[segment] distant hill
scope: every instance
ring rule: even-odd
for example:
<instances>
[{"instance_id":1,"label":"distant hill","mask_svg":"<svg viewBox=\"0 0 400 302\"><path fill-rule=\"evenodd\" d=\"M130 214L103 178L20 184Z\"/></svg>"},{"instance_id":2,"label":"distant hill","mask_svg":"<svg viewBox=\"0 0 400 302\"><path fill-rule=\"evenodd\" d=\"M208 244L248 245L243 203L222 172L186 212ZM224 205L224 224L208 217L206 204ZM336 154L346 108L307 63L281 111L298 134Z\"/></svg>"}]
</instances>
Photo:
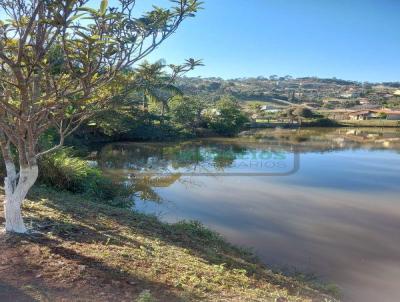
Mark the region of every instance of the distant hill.
<instances>
[{"instance_id":1,"label":"distant hill","mask_svg":"<svg viewBox=\"0 0 400 302\"><path fill-rule=\"evenodd\" d=\"M287 76L283 77L271 76L272 77L243 78L226 80L219 78L194 78L186 77L178 79L178 85L187 95L203 95L213 98L217 98L223 95L227 95L243 102L265 102L273 105L284 106L295 104L307 104L317 108L319 107L330 108L348 108L361 105L371 105L391 107L397 107L400 103L400 98L396 93L400 87L400 82L380 83L364 83L333 78L329 79L312 77L294 78Z\"/></svg>"}]
</instances>

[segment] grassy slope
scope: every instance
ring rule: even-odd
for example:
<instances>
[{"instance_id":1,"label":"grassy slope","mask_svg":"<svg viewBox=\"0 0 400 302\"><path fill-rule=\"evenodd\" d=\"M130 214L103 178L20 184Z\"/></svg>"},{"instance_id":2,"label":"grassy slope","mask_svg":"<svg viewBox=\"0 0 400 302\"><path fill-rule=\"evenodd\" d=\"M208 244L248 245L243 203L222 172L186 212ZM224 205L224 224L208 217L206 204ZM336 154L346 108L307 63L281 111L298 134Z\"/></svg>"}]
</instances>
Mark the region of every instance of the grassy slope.
<instances>
[{"instance_id":1,"label":"grassy slope","mask_svg":"<svg viewBox=\"0 0 400 302\"><path fill-rule=\"evenodd\" d=\"M86 201L79 196L51 191L44 188L36 188L24 208L26 222L37 232L24 236L0 235L0 301L138 301L138 296L146 289L158 301L332 301L334 300L309 288L300 282L272 273L256 261L250 254L227 243L218 235L194 223L184 223L172 225L163 223L155 218L132 212ZM0 224L5 221L0 211Z\"/></svg>"}]
</instances>

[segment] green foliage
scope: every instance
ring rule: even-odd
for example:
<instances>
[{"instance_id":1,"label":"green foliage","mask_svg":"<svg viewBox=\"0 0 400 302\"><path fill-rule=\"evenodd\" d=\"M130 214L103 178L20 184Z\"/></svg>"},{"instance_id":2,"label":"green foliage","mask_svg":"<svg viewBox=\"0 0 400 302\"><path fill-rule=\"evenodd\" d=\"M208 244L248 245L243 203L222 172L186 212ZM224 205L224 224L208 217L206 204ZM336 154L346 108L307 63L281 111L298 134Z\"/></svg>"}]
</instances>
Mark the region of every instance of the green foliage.
<instances>
[{"instance_id":1,"label":"green foliage","mask_svg":"<svg viewBox=\"0 0 400 302\"><path fill-rule=\"evenodd\" d=\"M182 95L182 93L177 87L173 85L174 77L165 72L165 63L161 60L152 64L151 64L146 61L139 65L135 72L135 77L133 85L135 90L143 94L143 105L144 109L147 109L149 104L156 108L161 106L161 115L164 115L165 108L168 107L169 100L176 95Z\"/></svg>"},{"instance_id":2,"label":"green foliage","mask_svg":"<svg viewBox=\"0 0 400 302\"><path fill-rule=\"evenodd\" d=\"M310 118L314 117L314 114L312 110L306 107L300 106L296 108L292 111L292 113L293 115L304 118Z\"/></svg>"},{"instance_id":3,"label":"green foliage","mask_svg":"<svg viewBox=\"0 0 400 302\"><path fill-rule=\"evenodd\" d=\"M216 242L223 242L223 238L217 233L205 227L201 222L193 220L189 221L184 220L174 224L172 226L175 231L179 231L184 232L189 235L198 239L211 242L211 241Z\"/></svg>"},{"instance_id":4,"label":"green foliage","mask_svg":"<svg viewBox=\"0 0 400 302\"><path fill-rule=\"evenodd\" d=\"M136 302L155 302L159 300L155 299L149 290L144 290L139 296L136 300Z\"/></svg>"},{"instance_id":5,"label":"green foliage","mask_svg":"<svg viewBox=\"0 0 400 302\"><path fill-rule=\"evenodd\" d=\"M294 107L290 107L285 110L282 115L285 117L292 119L308 118L312 118L316 116L315 115L314 112L310 109L306 107L302 106L292 106Z\"/></svg>"},{"instance_id":6,"label":"green foliage","mask_svg":"<svg viewBox=\"0 0 400 302\"><path fill-rule=\"evenodd\" d=\"M85 160L73 156L72 148L64 148L53 154L45 156L39 163L39 182L57 189L68 191L75 193L83 193L91 196L98 200L103 200L112 205L119 206L127 206L129 203L126 198L129 194L128 190L120 185L115 184L110 180L102 175L100 170L92 166Z\"/></svg>"},{"instance_id":7,"label":"green foliage","mask_svg":"<svg viewBox=\"0 0 400 302\"><path fill-rule=\"evenodd\" d=\"M190 59L181 65L166 65L164 61L160 60L151 64L146 61L140 64L138 68L133 70L129 69L112 85L122 88L117 90L114 96L114 100L110 106L106 107L106 110L92 118L85 127L81 128L75 136L84 140L96 141L141 140L156 140L190 136L192 131L186 131L186 121L181 122L187 109L174 107L177 111L173 114L167 114L170 110L170 104L173 99L179 99L183 97L179 88L174 85L177 76L181 76L197 66L202 65L200 61ZM173 121L170 120L176 116L178 117Z\"/></svg>"},{"instance_id":8,"label":"green foliage","mask_svg":"<svg viewBox=\"0 0 400 302\"><path fill-rule=\"evenodd\" d=\"M187 97L176 97L171 101L170 108L170 112L171 120L175 123L184 127L188 126L192 128L194 124L196 118L196 114L195 103L191 101L194 99Z\"/></svg>"},{"instance_id":9,"label":"green foliage","mask_svg":"<svg viewBox=\"0 0 400 302\"><path fill-rule=\"evenodd\" d=\"M202 113L209 105L204 98L193 96L188 97L176 97L171 100L169 116L172 123L184 129L189 129L189 131L193 131L197 127L201 126L203 124Z\"/></svg>"},{"instance_id":10,"label":"green foliage","mask_svg":"<svg viewBox=\"0 0 400 302\"><path fill-rule=\"evenodd\" d=\"M78 130L71 139L67 140L69 145L89 145L95 143L100 143L118 141L138 141L161 140L165 140L182 137L183 133L168 122L160 123L160 116L148 112L132 109L132 112L127 111L111 110L100 115L90 121L89 125L85 125Z\"/></svg>"},{"instance_id":11,"label":"green foliage","mask_svg":"<svg viewBox=\"0 0 400 302\"><path fill-rule=\"evenodd\" d=\"M360 105L360 102L356 100L348 100L346 101L345 101L342 103L342 107L345 108L352 108L356 106Z\"/></svg>"},{"instance_id":12,"label":"green foliage","mask_svg":"<svg viewBox=\"0 0 400 302\"><path fill-rule=\"evenodd\" d=\"M134 79L130 84L136 92L140 92L143 96L143 108L147 111L149 104L153 104L153 108L160 109L155 111L161 114L161 121L162 121L171 99L178 95L183 96L182 92L178 87L174 85L177 77L181 76L197 67L203 65L201 60L187 59L184 64L178 65L171 64L167 66L164 61L160 60L152 64L151 64L146 61L139 65L139 66L134 73ZM166 72L168 68L170 72Z\"/></svg>"},{"instance_id":13,"label":"green foliage","mask_svg":"<svg viewBox=\"0 0 400 302\"><path fill-rule=\"evenodd\" d=\"M240 107L238 103L230 98L224 97L217 102L216 106L213 110L209 110L207 114L209 126L211 128L221 135L233 135L239 132L242 128L247 121L248 123L248 118L243 114Z\"/></svg>"},{"instance_id":14,"label":"green foliage","mask_svg":"<svg viewBox=\"0 0 400 302\"><path fill-rule=\"evenodd\" d=\"M86 161L83 160L76 157L71 157L71 149L63 149L51 155L46 156L40 162L41 171L39 177L41 182L61 190L67 190L76 193L82 193L88 190L88 183L92 183L93 180L100 177L100 173L95 169L89 166Z\"/></svg>"},{"instance_id":15,"label":"green foliage","mask_svg":"<svg viewBox=\"0 0 400 302\"><path fill-rule=\"evenodd\" d=\"M319 127L333 127L338 126L338 123L334 120L328 118L320 117L322 118L318 118L312 121L307 123L306 126Z\"/></svg>"},{"instance_id":16,"label":"green foliage","mask_svg":"<svg viewBox=\"0 0 400 302\"><path fill-rule=\"evenodd\" d=\"M0 63L2 67L0 74L2 98L0 131L1 145L10 143L18 151L19 165L35 165L36 159L60 147L68 136L78 128L84 120L92 116L95 112L104 110L114 99L115 95L126 90L125 84L118 82L125 72L140 62L175 32L184 20L195 16L201 4L198 0L171 0L169 9L155 6L140 14L136 14L136 0L118 0L109 7L109 0L99 0L96 6L86 0L50 1L27 1L2 1L0 5L0 44L1 54ZM49 128L56 128L60 138L59 142L44 150L38 146L38 138ZM171 66L174 76L187 72L202 63L193 59L187 59L183 65ZM172 83L163 83L165 89Z\"/></svg>"}]
</instances>

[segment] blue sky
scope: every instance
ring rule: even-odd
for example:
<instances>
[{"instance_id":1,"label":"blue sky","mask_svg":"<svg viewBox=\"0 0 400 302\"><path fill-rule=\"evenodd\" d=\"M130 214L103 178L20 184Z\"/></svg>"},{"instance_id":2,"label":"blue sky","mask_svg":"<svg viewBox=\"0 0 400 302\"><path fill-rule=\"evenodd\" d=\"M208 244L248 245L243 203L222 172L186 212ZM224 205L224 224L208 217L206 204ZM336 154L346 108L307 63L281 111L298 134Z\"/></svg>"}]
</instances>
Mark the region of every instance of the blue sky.
<instances>
[{"instance_id":1,"label":"blue sky","mask_svg":"<svg viewBox=\"0 0 400 302\"><path fill-rule=\"evenodd\" d=\"M280 75L334 77L363 81L400 81L400 0L205 0L204 8L196 18L188 20L176 33L150 56L151 61L164 57L169 63L179 63L186 57L202 58L207 66L199 68L189 75L194 76L219 76L225 78L233 78L275 74ZM168 0L137 0L140 9L151 4L168 5Z\"/></svg>"},{"instance_id":2,"label":"blue sky","mask_svg":"<svg viewBox=\"0 0 400 302\"><path fill-rule=\"evenodd\" d=\"M232 78L276 75L291 75L297 77L305 76L334 77L351 80L378 82L383 81L400 81L400 0L204 0L204 8L195 18L187 20L175 34L147 58L152 61L164 58L169 63L180 63L186 58L203 59L205 66L198 68L188 75L193 76ZM151 8L152 4L163 6L171 5L169 0L137 0L138 12ZM90 5L99 6L100 0L91 0ZM110 0L110 6L114 6L117 0Z\"/></svg>"}]
</instances>

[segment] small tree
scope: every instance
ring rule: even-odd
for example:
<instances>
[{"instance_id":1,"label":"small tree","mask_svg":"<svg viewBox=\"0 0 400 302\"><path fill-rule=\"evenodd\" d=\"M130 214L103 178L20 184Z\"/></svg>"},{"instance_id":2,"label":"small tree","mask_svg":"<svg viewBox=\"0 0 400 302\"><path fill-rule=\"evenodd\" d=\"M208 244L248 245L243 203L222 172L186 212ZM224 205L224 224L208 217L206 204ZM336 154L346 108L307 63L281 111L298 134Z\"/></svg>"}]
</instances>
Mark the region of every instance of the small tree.
<instances>
[{"instance_id":1,"label":"small tree","mask_svg":"<svg viewBox=\"0 0 400 302\"><path fill-rule=\"evenodd\" d=\"M195 126L196 118L196 112L195 103L191 97L185 96L175 96L171 101L170 107L170 111L171 121L176 124L184 128L188 128L192 131Z\"/></svg>"},{"instance_id":2,"label":"small tree","mask_svg":"<svg viewBox=\"0 0 400 302\"><path fill-rule=\"evenodd\" d=\"M291 121L289 122L293 122L294 119L297 119L301 125L302 118L311 118L315 117L315 116L314 112L310 109L306 107L302 106L298 106L296 107L290 107L286 110L283 112L282 116L286 117Z\"/></svg>"},{"instance_id":3,"label":"small tree","mask_svg":"<svg viewBox=\"0 0 400 302\"><path fill-rule=\"evenodd\" d=\"M217 103L215 108L208 113L210 127L220 134L225 135L233 135L237 133L244 125L249 120L243 113L238 102L228 97L222 97Z\"/></svg>"},{"instance_id":4,"label":"small tree","mask_svg":"<svg viewBox=\"0 0 400 302\"><path fill-rule=\"evenodd\" d=\"M135 0L118 0L118 7L108 7L108 0L102 0L98 9L86 6L90 0L0 0L0 16L5 19L0 21L0 145L7 172L5 180L5 207L6 231L22 233L26 232L21 213L21 205L28 192L37 179L38 171L37 161L40 157L61 147L66 137L78 128L81 123L95 112L102 109L116 91L109 85L119 72L144 58L173 33L186 18L194 16L200 5L199 0L173 0L173 6L169 9L157 7L138 18L134 16ZM60 138L59 144L47 150L38 150L38 140L42 133L52 127L56 127Z\"/></svg>"},{"instance_id":5,"label":"small tree","mask_svg":"<svg viewBox=\"0 0 400 302\"><path fill-rule=\"evenodd\" d=\"M202 113L209 105L207 99L201 96L192 95L190 96L178 96L174 97L171 101L170 108L170 117L172 122L184 128L188 129L192 132L196 129L194 128L201 126L202 122Z\"/></svg>"},{"instance_id":6,"label":"small tree","mask_svg":"<svg viewBox=\"0 0 400 302\"><path fill-rule=\"evenodd\" d=\"M192 70L197 66L203 66L201 60L188 59L184 64L178 65L171 64L167 66L162 59L155 63L151 64L146 61L139 65L139 67L135 71L135 79L132 81L131 86L134 90L142 92L143 96L143 109L147 112L149 103L161 105L161 120L162 122L167 108L168 110L168 104L174 96L183 95L182 91L175 85L176 78Z\"/></svg>"},{"instance_id":7,"label":"small tree","mask_svg":"<svg viewBox=\"0 0 400 302\"><path fill-rule=\"evenodd\" d=\"M312 110L306 107L300 106L293 110L293 114L298 117L303 118L310 118L314 117L314 114Z\"/></svg>"}]
</instances>

